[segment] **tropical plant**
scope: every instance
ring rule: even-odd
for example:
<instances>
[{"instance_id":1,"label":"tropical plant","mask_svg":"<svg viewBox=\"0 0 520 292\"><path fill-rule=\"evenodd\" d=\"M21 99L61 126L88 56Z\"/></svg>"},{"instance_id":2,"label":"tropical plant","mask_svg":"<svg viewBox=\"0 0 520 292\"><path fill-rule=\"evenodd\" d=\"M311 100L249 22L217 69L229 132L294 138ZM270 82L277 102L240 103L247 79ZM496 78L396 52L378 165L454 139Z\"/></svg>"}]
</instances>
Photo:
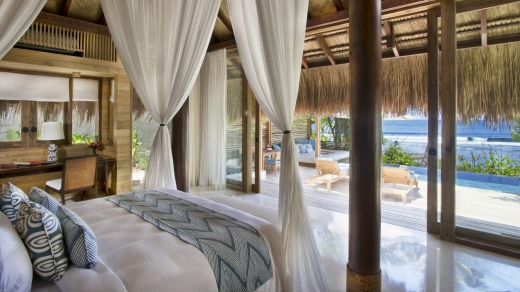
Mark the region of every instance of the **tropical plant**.
<instances>
[{"instance_id":1,"label":"tropical plant","mask_svg":"<svg viewBox=\"0 0 520 292\"><path fill-rule=\"evenodd\" d=\"M510 132L511 132L512 139L516 141L520 141L520 114L513 119L513 120L511 124Z\"/></svg>"},{"instance_id":2,"label":"tropical plant","mask_svg":"<svg viewBox=\"0 0 520 292\"><path fill-rule=\"evenodd\" d=\"M400 142L396 141L388 145L382 156L382 162L392 164L412 166L418 166L420 165L418 161L412 157L411 153L407 152L399 143Z\"/></svg>"},{"instance_id":3,"label":"tropical plant","mask_svg":"<svg viewBox=\"0 0 520 292\"><path fill-rule=\"evenodd\" d=\"M136 129L133 129L132 134L132 156L133 158L135 154L137 149L142 143L138 140L138 136L137 131Z\"/></svg>"},{"instance_id":4,"label":"tropical plant","mask_svg":"<svg viewBox=\"0 0 520 292\"><path fill-rule=\"evenodd\" d=\"M72 136L72 143L74 144L78 144L83 143L87 144L91 141L95 141L97 140L97 136L96 135L88 134L81 134L73 133Z\"/></svg>"},{"instance_id":5,"label":"tropical plant","mask_svg":"<svg viewBox=\"0 0 520 292\"><path fill-rule=\"evenodd\" d=\"M6 137L5 140L8 141L19 141L20 139L20 130L8 129L6 133Z\"/></svg>"},{"instance_id":6,"label":"tropical plant","mask_svg":"<svg viewBox=\"0 0 520 292\"><path fill-rule=\"evenodd\" d=\"M483 163L478 163L481 159L481 155L475 156L476 155L471 151L472 160L471 162L466 160L463 155L459 156L459 163L457 166L457 170L462 171L478 173L520 177L520 165L513 159L508 156L497 152L490 149L488 156L484 155L483 159L484 159Z\"/></svg>"},{"instance_id":7,"label":"tropical plant","mask_svg":"<svg viewBox=\"0 0 520 292\"><path fill-rule=\"evenodd\" d=\"M320 121L320 141L325 142L331 142L333 149L340 150L348 150L350 146L349 128L350 124L350 120L345 118L322 117ZM315 117L313 117L310 123L315 123ZM311 138L315 138L315 132L312 132Z\"/></svg>"}]
</instances>

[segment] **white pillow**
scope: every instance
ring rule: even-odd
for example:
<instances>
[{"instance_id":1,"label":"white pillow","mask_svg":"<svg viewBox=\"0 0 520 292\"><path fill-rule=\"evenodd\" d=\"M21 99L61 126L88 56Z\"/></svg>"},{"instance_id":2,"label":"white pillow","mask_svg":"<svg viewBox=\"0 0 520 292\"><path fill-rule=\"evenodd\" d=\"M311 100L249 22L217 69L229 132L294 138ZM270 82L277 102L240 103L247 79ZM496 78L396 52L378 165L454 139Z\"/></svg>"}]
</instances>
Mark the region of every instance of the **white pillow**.
<instances>
[{"instance_id":1,"label":"white pillow","mask_svg":"<svg viewBox=\"0 0 520 292\"><path fill-rule=\"evenodd\" d=\"M17 232L8 218L4 213L0 212L0 237L1 241L0 248L0 291L31 291L32 275L33 275L32 264L27 251Z\"/></svg>"},{"instance_id":2,"label":"white pillow","mask_svg":"<svg viewBox=\"0 0 520 292\"><path fill-rule=\"evenodd\" d=\"M303 144L298 144L300 154L301 153L307 153L307 147Z\"/></svg>"}]
</instances>

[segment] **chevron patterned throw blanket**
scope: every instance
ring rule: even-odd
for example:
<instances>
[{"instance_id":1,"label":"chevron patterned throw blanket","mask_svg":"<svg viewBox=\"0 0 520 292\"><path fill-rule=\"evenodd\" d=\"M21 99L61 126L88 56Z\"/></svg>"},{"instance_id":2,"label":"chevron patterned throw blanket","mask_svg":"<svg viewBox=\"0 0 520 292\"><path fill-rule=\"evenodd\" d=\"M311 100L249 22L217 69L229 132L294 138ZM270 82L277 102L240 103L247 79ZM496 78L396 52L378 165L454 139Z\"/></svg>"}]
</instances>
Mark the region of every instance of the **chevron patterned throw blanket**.
<instances>
[{"instance_id":1,"label":"chevron patterned throw blanket","mask_svg":"<svg viewBox=\"0 0 520 292\"><path fill-rule=\"evenodd\" d=\"M116 195L105 198L118 206L126 209L163 230L194 246L204 254L213 270L219 291L254 291L273 276L273 269L269 251L266 243L261 235L254 227L230 217L176 197L151 190Z\"/></svg>"}]
</instances>

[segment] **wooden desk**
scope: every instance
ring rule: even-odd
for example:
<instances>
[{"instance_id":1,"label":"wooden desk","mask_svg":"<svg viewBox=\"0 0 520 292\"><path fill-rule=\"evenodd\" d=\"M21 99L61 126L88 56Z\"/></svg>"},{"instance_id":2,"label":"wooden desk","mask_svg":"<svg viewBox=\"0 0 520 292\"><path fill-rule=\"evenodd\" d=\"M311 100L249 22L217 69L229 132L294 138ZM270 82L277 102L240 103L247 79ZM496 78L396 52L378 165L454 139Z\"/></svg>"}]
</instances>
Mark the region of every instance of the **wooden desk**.
<instances>
[{"instance_id":1,"label":"wooden desk","mask_svg":"<svg viewBox=\"0 0 520 292\"><path fill-rule=\"evenodd\" d=\"M15 168L4 168L0 166L0 179L5 179L22 176L27 176L32 175L49 173L62 171L63 165L60 161L55 163L42 165L23 166L19 166ZM103 173L104 175L103 180L101 185L104 190L106 195L108 195L108 175L110 163L114 163L117 161L115 159L98 156L98 168L103 167L104 171ZM100 177L98 174L98 183Z\"/></svg>"}]
</instances>

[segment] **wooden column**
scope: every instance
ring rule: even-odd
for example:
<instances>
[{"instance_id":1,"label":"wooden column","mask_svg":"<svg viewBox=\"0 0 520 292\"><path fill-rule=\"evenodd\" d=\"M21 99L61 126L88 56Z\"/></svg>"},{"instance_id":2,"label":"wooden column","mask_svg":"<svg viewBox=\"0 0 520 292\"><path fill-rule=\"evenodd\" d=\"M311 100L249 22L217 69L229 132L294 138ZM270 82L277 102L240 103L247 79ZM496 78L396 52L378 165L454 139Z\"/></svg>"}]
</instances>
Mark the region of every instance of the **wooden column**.
<instances>
[{"instance_id":1,"label":"wooden column","mask_svg":"<svg viewBox=\"0 0 520 292\"><path fill-rule=\"evenodd\" d=\"M242 90L243 90L242 101L242 111L243 115L242 122L242 190L244 193L248 193L252 192L252 141L251 137L253 112L252 111L252 92L247 81L244 75L243 79Z\"/></svg>"},{"instance_id":2,"label":"wooden column","mask_svg":"<svg viewBox=\"0 0 520 292\"><path fill-rule=\"evenodd\" d=\"M253 192L258 193L260 192L260 180L261 166L263 162L261 155L263 147L262 142L262 132L261 113L261 109L258 103L255 98L254 102L256 103L255 114L255 121L256 119L255 126L255 176Z\"/></svg>"},{"instance_id":3,"label":"wooden column","mask_svg":"<svg viewBox=\"0 0 520 292\"><path fill-rule=\"evenodd\" d=\"M270 121L267 121L266 124L266 145L264 146L271 145L272 143L272 125Z\"/></svg>"},{"instance_id":4,"label":"wooden column","mask_svg":"<svg viewBox=\"0 0 520 292\"><path fill-rule=\"evenodd\" d=\"M363 275L375 275L380 274L380 236L381 232L380 191L381 169L381 136L382 120L381 113L382 67L381 26L381 0L366 0L362 1L350 0L349 10L350 20L349 34L350 40L350 78L351 82L350 127L351 142L349 200L349 240L348 267L351 271Z\"/></svg>"},{"instance_id":5,"label":"wooden column","mask_svg":"<svg viewBox=\"0 0 520 292\"><path fill-rule=\"evenodd\" d=\"M455 193L456 171L456 118L457 96L456 55L456 9L455 0L441 0L441 28L442 26L441 40L442 48L440 80L442 115L442 124L441 183L441 212L440 235L443 240L453 241L455 236Z\"/></svg>"},{"instance_id":6,"label":"wooden column","mask_svg":"<svg viewBox=\"0 0 520 292\"><path fill-rule=\"evenodd\" d=\"M428 143L427 180L427 230L431 233L439 234L439 225L437 221L437 212L438 206L437 202L438 194L437 186L438 184L437 174L438 162L438 122L439 112L438 108L439 96L438 47L438 18L436 10L429 10L427 17L427 34L428 42L427 46L428 70Z\"/></svg>"},{"instance_id":7,"label":"wooden column","mask_svg":"<svg viewBox=\"0 0 520 292\"><path fill-rule=\"evenodd\" d=\"M174 117L172 120L172 152L177 189L184 192L189 192L189 141L189 99L187 99L184 104Z\"/></svg>"},{"instance_id":8,"label":"wooden column","mask_svg":"<svg viewBox=\"0 0 520 292\"><path fill-rule=\"evenodd\" d=\"M315 157L320 157L321 147L321 138L320 140L321 132L321 115L316 114L315 131Z\"/></svg>"}]
</instances>

